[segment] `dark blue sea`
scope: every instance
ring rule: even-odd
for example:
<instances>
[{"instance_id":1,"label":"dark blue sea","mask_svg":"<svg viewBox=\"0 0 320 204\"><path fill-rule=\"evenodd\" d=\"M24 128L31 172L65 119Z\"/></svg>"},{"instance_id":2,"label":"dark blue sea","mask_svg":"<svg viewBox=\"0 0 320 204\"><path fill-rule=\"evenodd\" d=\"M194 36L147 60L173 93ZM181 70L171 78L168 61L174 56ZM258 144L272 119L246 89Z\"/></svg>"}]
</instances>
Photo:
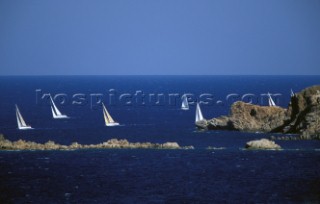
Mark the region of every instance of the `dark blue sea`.
<instances>
[{"instance_id":1,"label":"dark blue sea","mask_svg":"<svg viewBox=\"0 0 320 204\"><path fill-rule=\"evenodd\" d=\"M97 144L112 138L125 139L131 142L151 142L155 143L176 142L181 146L194 146L195 150L114 149L98 150L54 151L0 151L0 203L302 203L320 203L320 140L275 141L284 149L280 151L252 151L242 149L246 142L253 139L268 138L272 135L279 136L279 134L247 133L232 131L199 131L194 127L195 113L195 102L199 102L205 119L228 114L232 102L239 100L261 105L267 105L266 93L270 93L278 106L287 107L290 100L290 88L296 93L307 87L320 83L320 76L18 76L1 76L0 81L0 132L8 139L14 141L20 139L44 143L50 140L60 144L69 144L76 142L83 144ZM52 119L48 94L53 97L59 110L71 118L56 120ZM16 103L27 123L35 129L22 131L17 129L15 110ZM101 103L105 104L112 117L122 125L115 127L105 127ZM188 111L181 110L181 97L184 93L188 96L190 107ZM206 149L213 146L221 149Z\"/></svg>"}]
</instances>

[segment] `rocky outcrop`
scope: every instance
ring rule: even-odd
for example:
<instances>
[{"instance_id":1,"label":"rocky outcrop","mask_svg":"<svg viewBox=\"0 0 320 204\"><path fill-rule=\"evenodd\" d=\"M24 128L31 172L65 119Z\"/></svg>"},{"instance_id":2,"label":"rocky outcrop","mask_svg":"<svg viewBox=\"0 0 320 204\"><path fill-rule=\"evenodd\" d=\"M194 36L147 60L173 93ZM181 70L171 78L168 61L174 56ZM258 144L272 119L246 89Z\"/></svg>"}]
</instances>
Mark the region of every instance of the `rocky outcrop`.
<instances>
[{"instance_id":1,"label":"rocky outcrop","mask_svg":"<svg viewBox=\"0 0 320 204\"><path fill-rule=\"evenodd\" d=\"M266 139L262 138L264 139L254 140L250 141L246 143L245 148L248 149L254 149L271 150L280 150L281 148L280 146L273 141Z\"/></svg>"},{"instance_id":2,"label":"rocky outcrop","mask_svg":"<svg viewBox=\"0 0 320 204\"><path fill-rule=\"evenodd\" d=\"M290 120L286 121L285 125L279 128L281 132L288 133L297 133L301 134L301 139L306 139L315 138L320 139L320 86L313 86L303 90L299 93L292 97L288 108L288 112L291 115Z\"/></svg>"},{"instance_id":3,"label":"rocky outcrop","mask_svg":"<svg viewBox=\"0 0 320 204\"><path fill-rule=\"evenodd\" d=\"M15 141L13 142L9 140L5 139L3 135L0 135L0 150L66 150L89 149L110 149L115 148L119 149L121 148L136 149L140 148L145 149L194 149L193 146L189 146L183 147L179 146L179 144L175 142L167 142L162 144L146 142L142 143L138 142L134 143L129 142L125 139L111 139L105 142L98 144L83 145L75 142L70 145L65 145L57 144L53 141L49 141L43 144L22 140Z\"/></svg>"},{"instance_id":4,"label":"rocky outcrop","mask_svg":"<svg viewBox=\"0 0 320 204\"><path fill-rule=\"evenodd\" d=\"M234 130L252 132L276 132L283 133L300 134L300 139L320 139L320 86L313 86L303 90L291 97L290 103L287 109L279 107L269 107L250 104L239 101L234 103L231 107L230 114L227 116L223 116L206 121L207 125L203 128L210 129L217 129Z\"/></svg>"},{"instance_id":5,"label":"rocky outcrop","mask_svg":"<svg viewBox=\"0 0 320 204\"><path fill-rule=\"evenodd\" d=\"M285 108L275 107L260 106L246 103L239 101L233 104L231 108L230 115L228 116L224 116L212 119L208 121L208 129L226 129L243 131L254 132L269 132L275 129L281 125L284 125L284 121L288 119L289 116Z\"/></svg>"}]
</instances>

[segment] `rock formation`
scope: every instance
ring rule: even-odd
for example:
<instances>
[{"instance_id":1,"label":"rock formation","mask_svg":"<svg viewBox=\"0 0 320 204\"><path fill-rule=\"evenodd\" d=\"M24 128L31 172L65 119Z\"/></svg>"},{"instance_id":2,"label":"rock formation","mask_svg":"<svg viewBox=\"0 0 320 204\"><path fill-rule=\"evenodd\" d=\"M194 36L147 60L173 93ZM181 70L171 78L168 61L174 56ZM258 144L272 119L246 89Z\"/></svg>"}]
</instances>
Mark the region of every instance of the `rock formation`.
<instances>
[{"instance_id":1,"label":"rock formation","mask_svg":"<svg viewBox=\"0 0 320 204\"><path fill-rule=\"evenodd\" d=\"M290 118L286 110L282 108L278 107L274 107L260 106L246 103L239 101L233 104L231 108L230 115L228 116L223 116L209 120L208 123L208 129L226 129L243 131L254 132L269 132L273 130L281 125L283 125L285 120Z\"/></svg>"},{"instance_id":2,"label":"rock formation","mask_svg":"<svg viewBox=\"0 0 320 204\"><path fill-rule=\"evenodd\" d=\"M255 105L246 103L239 101L234 103L231 108L230 114L227 116L222 116L206 121L207 125L202 128L213 129L217 129L234 130L252 132L276 132L283 133L300 134L300 139L320 139L320 86L313 86L303 90L291 97L291 101L287 109L279 107L272 107Z\"/></svg>"},{"instance_id":3,"label":"rock formation","mask_svg":"<svg viewBox=\"0 0 320 204\"><path fill-rule=\"evenodd\" d=\"M53 141L49 141L44 144L37 143L29 141L21 140L15 141L13 142L9 140L5 139L3 135L0 135L0 150L66 150L89 149L108 149L115 148L119 149L122 148L135 149L139 148L148 149L194 149L193 146L180 147L178 143L174 142L167 142L162 144L146 142L142 143L139 142L133 143L128 142L126 139L111 139L105 142L98 144L83 145L75 142L70 145L65 145L57 144Z\"/></svg>"},{"instance_id":4,"label":"rock formation","mask_svg":"<svg viewBox=\"0 0 320 204\"><path fill-rule=\"evenodd\" d=\"M281 132L288 133L297 133L301 134L301 138L304 139L315 138L320 139L320 86L313 86L303 90L299 93L292 97L288 109L288 113L290 113L290 120L286 121L285 125L279 128Z\"/></svg>"},{"instance_id":5,"label":"rock formation","mask_svg":"<svg viewBox=\"0 0 320 204\"><path fill-rule=\"evenodd\" d=\"M264 138L259 140L254 140L247 142L245 148L250 149L256 149L273 150L277 150L281 149L281 147L273 141L272 141Z\"/></svg>"}]
</instances>

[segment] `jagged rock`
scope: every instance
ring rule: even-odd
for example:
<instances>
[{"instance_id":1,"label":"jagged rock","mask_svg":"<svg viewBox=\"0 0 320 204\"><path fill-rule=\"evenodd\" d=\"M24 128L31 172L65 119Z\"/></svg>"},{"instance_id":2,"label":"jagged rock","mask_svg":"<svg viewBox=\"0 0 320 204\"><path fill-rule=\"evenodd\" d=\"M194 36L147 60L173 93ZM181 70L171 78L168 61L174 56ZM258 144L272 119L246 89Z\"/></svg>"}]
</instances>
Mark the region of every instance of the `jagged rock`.
<instances>
[{"instance_id":1,"label":"jagged rock","mask_svg":"<svg viewBox=\"0 0 320 204\"><path fill-rule=\"evenodd\" d=\"M245 148L250 149L258 149L273 150L277 150L281 149L281 147L273 141L263 138L264 139L254 140L250 141L246 143Z\"/></svg>"},{"instance_id":2,"label":"jagged rock","mask_svg":"<svg viewBox=\"0 0 320 204\"><path fill-rule=\"evenodd\" d=\"M209 120L208 123L209 124L208 129L223 129L244 131L255 132L259 131L260 132L269 132L283 124L289 117L286 110L280 107L274 107L260 106L242 102L238 101L233 104L231 108L230 115L228 116L223 116Z\"/></svg>"},{"instance_id":3,"label":"jagged rock","mask_svg":"<svg viewBox=\"0 0 320 204\"><path fill-rule=\"evenodd\" d=\"M231 107L230 114L227 116L222 116L208 120L203 128L206 129L217 129L234 130L252 132L272 132L287 133L300 134L300 139L320 139L320 85L309 87L291 97L291 101L287 109L279 107L272 107L255 105L246 103L239 101L234 103Z\"/></svg>"},{"instance_id":4,"label":"jagged rock","mask_svg":"<svg viewBox=\"0 0 320 204\"><path fill-rule=\"evenodd\" d=\"M288 112L292 115L289 121L287 121L286 125L283 129L285 133L300 133L302 139L320 139L320 86L313 86L303 90L299 93L295 94L295 96L291 98L291 101L288 108Z\"/></svg>"}]
</instances>

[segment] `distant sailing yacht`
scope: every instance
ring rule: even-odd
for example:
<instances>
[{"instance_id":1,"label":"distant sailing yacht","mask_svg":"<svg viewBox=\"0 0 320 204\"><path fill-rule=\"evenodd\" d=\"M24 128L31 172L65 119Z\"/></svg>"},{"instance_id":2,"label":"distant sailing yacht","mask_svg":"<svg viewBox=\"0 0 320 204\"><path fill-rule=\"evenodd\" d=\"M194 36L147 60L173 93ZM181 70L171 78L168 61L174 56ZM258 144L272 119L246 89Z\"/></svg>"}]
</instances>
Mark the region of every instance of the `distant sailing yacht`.
<instances>
[{"instance_id":1,"label":"distant sailing yacht","mask_svg":"<svg viewBox=\"0 0 320 204\"><path fill-rule=\"evenodd\" d=\"M196 114L195 121L196 123L200 121L204 121L205 120L202 114L199 103L197 103L196 110Z\"/></svg>"},{"instance_id":2,"label":"distant sailing yacht","mask_svg":"<svg viewBox=\"0 0 320 204\"><path fill-rule=\"evenodd\" d=\"M32 127L26 124L21 114L17 105L15 105L16 109L16 115L18 127L19 130L22 130L33 129Z\"/></svg>"},{"instance_id":3,"label":"distant sailing yacht","mask_svg":"<svg viewBox=\"0 0 320 204\"><path fill-rule=\"evenodd\" d=\"M117 122L115 122L107 110L104 104L102 102L103 109L103 113L105 121L105 125L108 126L118 126L121 125Z\"/></svg>"},{"instance_id":4,"label":"distant sailing yacht","mask_svg":"<svg viewBox=\"0 0 320 204\"><path fill-rule=\"evenodd\" d=\"M291 88L291 97L295 97L295 95L293 91L292 90Z\"/></svg>"},{"instance_id":5,"label":"distant sailing yacht","mask_svg":"<svg viewBox=\"0 0 320 204\"><path fill-rule=\"evenodd\" d=\"M268 94L268 98L269 96L268 100L269 106L272 107L276 107L276 105L271 96L269 92Z\"/></svg>"},{"instance_id":6,"label":"distant sailing yacht","mask_svg":"<svg viewBox=\"0 0 320 204\"><path fill-rule=\"evenodd\" d=\"M52 114L54 119L62 119L69 118L68 116L61 113L56 106L51 96L50 95L51 105Z\"/></svg>"},{"instance_id":7,"label":"distant sailing yacht","mask_svg":"<svg viewBox=\"0 0 320 204\"><path fill-rule=\"evenodd\" d=\"M181 107L182 110L189 110L189 106L187 97L186 96L185 94L183 97L183 99Z\"/></svg>"}]
</instances>

